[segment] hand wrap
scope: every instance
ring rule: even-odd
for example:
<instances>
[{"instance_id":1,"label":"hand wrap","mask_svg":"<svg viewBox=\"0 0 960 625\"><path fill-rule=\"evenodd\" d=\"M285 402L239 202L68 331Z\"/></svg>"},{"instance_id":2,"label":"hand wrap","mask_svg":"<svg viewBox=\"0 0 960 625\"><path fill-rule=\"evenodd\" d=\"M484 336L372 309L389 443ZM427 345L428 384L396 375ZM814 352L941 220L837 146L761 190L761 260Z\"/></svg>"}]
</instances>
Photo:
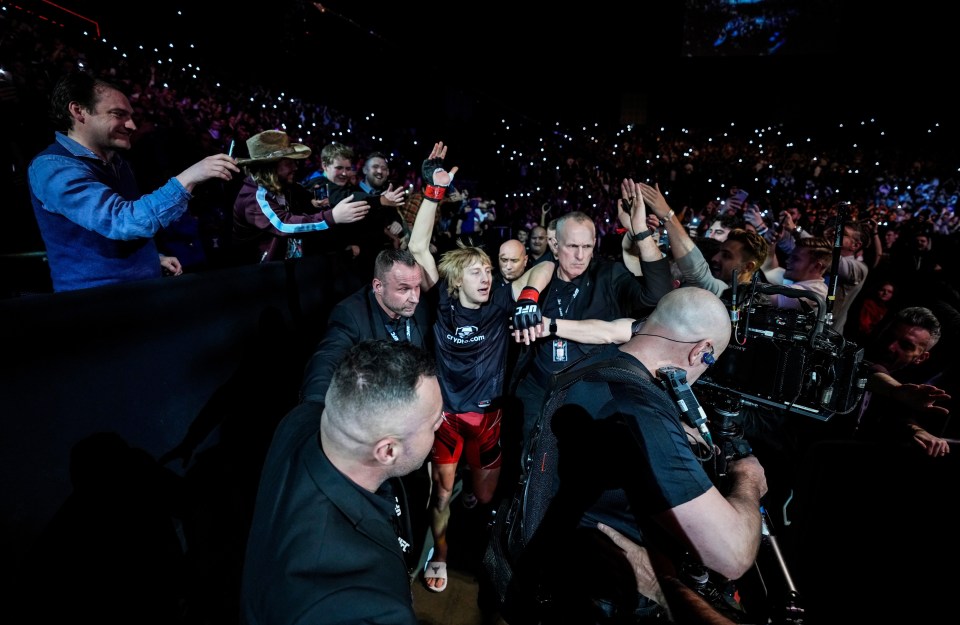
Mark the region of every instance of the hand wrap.
<instances>
[{"instance_id":1,"label":"hand wrap","mask_svg":"<svg viewBox=\"0 0 960 625\"><path fill-rule=\"evenodd\" d=\"M432 200L439 203L446 196L447 187L428 184L424 187L424 198Z\"/></svg>"}]
</instances>

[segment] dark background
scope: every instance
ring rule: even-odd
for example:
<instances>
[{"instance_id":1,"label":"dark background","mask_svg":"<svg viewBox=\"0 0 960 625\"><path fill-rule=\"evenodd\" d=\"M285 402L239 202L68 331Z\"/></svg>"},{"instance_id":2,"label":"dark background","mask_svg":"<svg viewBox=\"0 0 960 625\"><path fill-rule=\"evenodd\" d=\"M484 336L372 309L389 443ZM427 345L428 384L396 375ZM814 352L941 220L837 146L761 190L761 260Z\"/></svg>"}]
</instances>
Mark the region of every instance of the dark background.
<instances>
[{"instance_id":1,"label":"dark background","mask_svg":"<svg viewBox=\"0 0 960 625\"><path fill-rule=\"evenodd\" d=\"M207 60L210 73L241 76L264 85L278 85L287 94L313 99L346 110L368 110L422 128L451 121L458 126L484 115L515 115L537 122L632 121L642 123L708 123L716 120L775 121L785 116L818 119L823 112L895 113L903 119L914 113L948 111L952 105L950 24L945 2L861 3L848 0L764 0L737 5L741 15L756 15L758 11L790 17L778 34L781 46L771 53L756 39L741 48L712 48L720 24L710 9L725 3L664 0L638 2L542 3L496 2L435 3L419 2L382 3L275 1L249 9L163 0L122 12L104 0L65 0L99 22L108 41L166 40Z\"/></svg>"},{"instance_id":2,"label":"dark background","mask_svg":"<svg viewBox=\"0 0 960 625\"><path fill-rule=\"evenodd\" d=\"M222 615L236 611L235 584L252 497L269 432L296 393L276 386L298 381L304 357L299 348L313 345L333 298L316 287L329 284L330 268L308 260L300 263L256 265L184 276L162 287L148 281L76 293L31 295L0 301L0 341L9 351L0 370L3 428L0 433L2 545L7 577L0 577L0 601L12 613L30 611L33 622L58 622L91 616L101 623L173 623L163 608ZM495 160L454 134L482 137L491 118L537 126L565 122L683 123L698 128L732 119L759 125L778 120L821 125L849 113L851 122L882 113L889 123L923 124L938 113L952 113L956 55L946 37L953 25L948 10L925 1L865 7L849 2L783 2L779 8L813 7L775 54L763 54L763 46L722 55L709 53L713 32L680 2L593 2L588 5L331 3L324 14L309 2L275 1L251 6L205 2L122 5L100 1L62 0L58 4L100 21L102 43L137 55L140 43L182 66L199 62L202 75L243 82L350 111L376 112L390 124L421 128L421 138L451 140L465 176L475 173L460 157L475 151L481 160ZM958 522L949 495L957 470L874 450L834 449L805 467L816 507L806 512L790 561L815 623L880 621L933 622L952 607L952 578L930 572L956 559L957 543L948 538ZM9 131L41 146L51 140L38 107L9 116ZM194 463L185 473L178 462L160 466L155 459L191 436L199 443ZM113 454L83 453L100 433L118 434ZM54 10L39 0L20 0L19 5ZM25 236L9 223L6 230L21 244ZM181 518L183 537L176 535L170 517ZM46 102L47 93L38 93L26 100Z\"/></svg>"}]
</instances>

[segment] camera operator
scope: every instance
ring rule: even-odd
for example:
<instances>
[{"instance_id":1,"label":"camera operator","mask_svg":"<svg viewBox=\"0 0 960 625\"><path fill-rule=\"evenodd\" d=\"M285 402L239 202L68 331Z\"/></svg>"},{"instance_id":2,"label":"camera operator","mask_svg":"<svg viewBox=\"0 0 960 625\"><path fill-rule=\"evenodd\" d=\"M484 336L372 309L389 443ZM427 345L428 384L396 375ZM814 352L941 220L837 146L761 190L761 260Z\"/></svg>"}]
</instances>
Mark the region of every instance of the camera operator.
<instances>
[{"instance_id":1,"label":"camera operator","mask_svg":"<svg viewBox=\"0 0 960 625\"><path fill-rule=\"evenodd\" d=\"M638 582L622 551L597 529L597 523L605 524L648 550L660 572L676 575L690 558L731 581L742 577L755 562L761 540L760 499L768 492L764 470L756 457L747 456L728 463L729 489L722 493L704 466L713 452L696 429L682 421L677 402L651 374L666 366L682 368L692 385L725 349L731 338L729 314L718 296L698 287L681 287L664 295L638 332L626 344L601 349L583 365L614 358L647 371L650 381L632 378L614 382L582 380L572 386L550 424L557 436L560 484L555 499L514 574L517 590L505 605L504 617L513 625L529 622L610 622L615 619L651 616L658 610L649 598L637 595ZM537 592L524 592L533 588L551 598L549 614L525 614ZM605 606L604 615L595 613L597 606Z\"/></svg>"}]
</instances>

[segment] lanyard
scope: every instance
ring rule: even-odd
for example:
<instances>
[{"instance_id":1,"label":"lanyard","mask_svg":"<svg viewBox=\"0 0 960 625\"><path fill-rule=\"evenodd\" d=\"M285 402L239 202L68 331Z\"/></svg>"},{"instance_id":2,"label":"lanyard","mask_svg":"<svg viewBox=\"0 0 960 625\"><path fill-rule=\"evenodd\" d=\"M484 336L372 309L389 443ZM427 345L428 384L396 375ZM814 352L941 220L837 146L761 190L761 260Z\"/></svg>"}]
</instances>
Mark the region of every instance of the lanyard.
<instances>
[{"instance_id":1,"label":"lanyard","mask_svg":"<svg viewBox=\"0 0 960 625\"><path fill-rule=\"evenodd\" d=\"M392 520L400 549L405 554L410 554L412 547L411 543L406 539L409 535L409 529L406 523L400 520L404 518L401 506L400 506L398 497L394 495L394 515Z\"/></svg>"},{"instance_id":2,"label":"lanyard","mask_svg":"<svg viewBox=\"0 0 960 625\"><path fill-rule=\"evenodd\" d=\"M557 297L558 311L561 318L565 318L571 306L575 300L579 293L579 287L577 287L572 295L571 301L567 305L566 309L563 308L561 299L559 296Z\"/></svg>"},{"instance_id":3,"label":"lanyard","mask_svg":"<svg viewBox=\"0 0 960 625\"><path fill-rule=\"evenodd\" d=\"M402 340L398 335L393 328L393 324L389 323L385 325L387 331L395 342L399 342ZM405 324L405 328L406 338L407 342L411 342L411 335L409 317L404 320Z\"/></svg>"}]
</instances>

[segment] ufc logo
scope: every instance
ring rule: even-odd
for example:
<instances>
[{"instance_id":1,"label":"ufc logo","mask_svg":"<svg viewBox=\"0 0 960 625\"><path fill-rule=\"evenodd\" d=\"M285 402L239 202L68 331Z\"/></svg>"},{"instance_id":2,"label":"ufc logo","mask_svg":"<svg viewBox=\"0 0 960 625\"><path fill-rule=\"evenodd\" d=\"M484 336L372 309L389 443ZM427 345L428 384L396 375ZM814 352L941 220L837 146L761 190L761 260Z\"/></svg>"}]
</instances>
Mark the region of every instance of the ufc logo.
<instances>
[{"instance_id":1,"label":"ufc logo","mask_svg":"<svg viewBox=\"0 0 960 625\"><path fill-rule=\"evenodd\" d=\"M518 306L516 310L516 314L521 314L532 313L537 311L537 305L530 305Z\"/></svg>"}]
</instances>

